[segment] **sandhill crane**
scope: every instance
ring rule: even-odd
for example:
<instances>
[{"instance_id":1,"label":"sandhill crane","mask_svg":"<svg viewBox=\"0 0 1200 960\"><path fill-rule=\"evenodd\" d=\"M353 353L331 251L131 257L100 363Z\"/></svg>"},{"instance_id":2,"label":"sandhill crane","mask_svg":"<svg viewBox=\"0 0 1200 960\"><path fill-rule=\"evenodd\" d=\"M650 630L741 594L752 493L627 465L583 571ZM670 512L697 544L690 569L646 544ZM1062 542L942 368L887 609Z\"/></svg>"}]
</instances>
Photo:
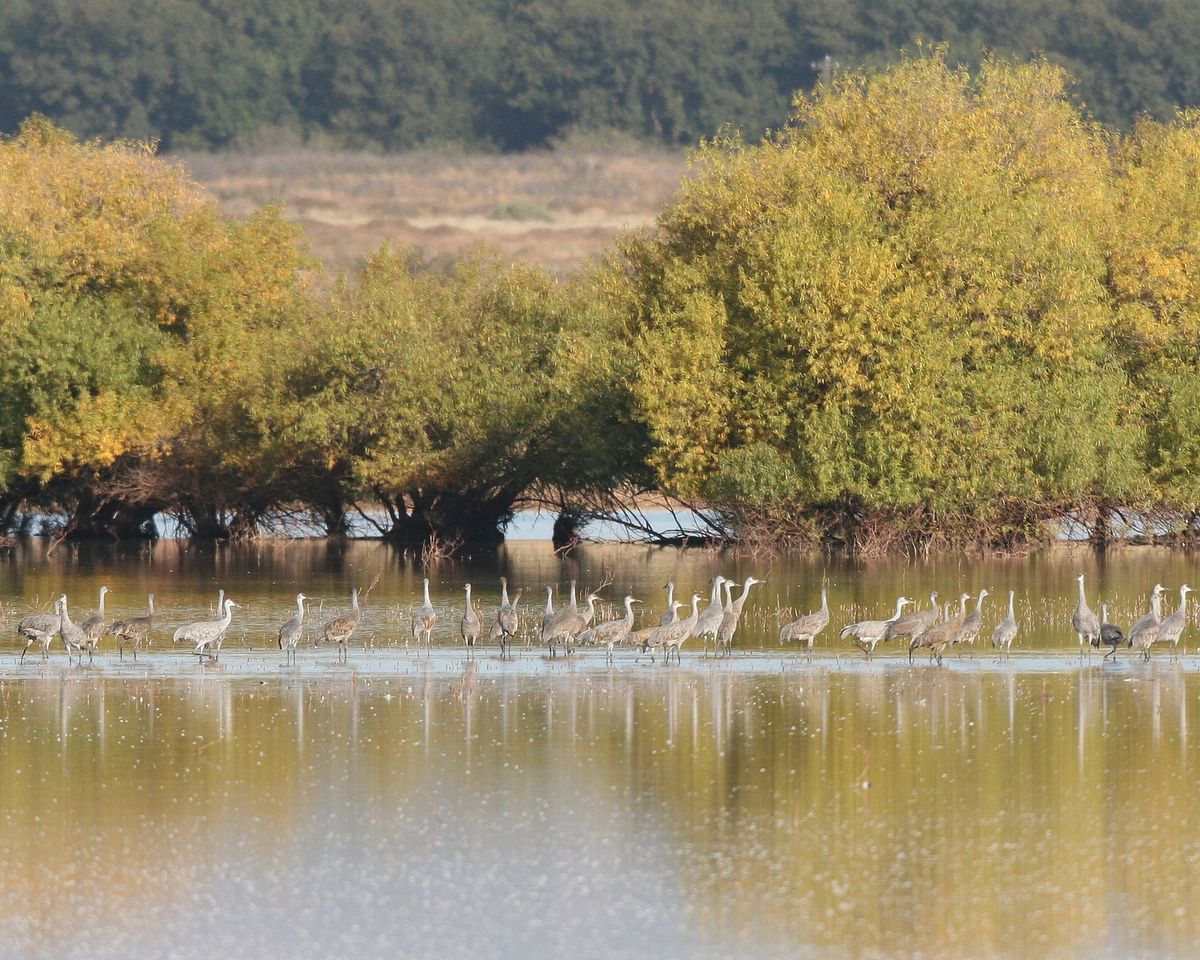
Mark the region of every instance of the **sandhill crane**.
<instances>
[{"instance_id":1,"label":"sandhill crane","mask_svg":"<svg viewBox=\"0 0 1200 960\"><path fill-rule=\"evenodd\" d=\"M474 607L471 594L472 586L468 582L465 586L465 610L460 622L460 633L467 648L473 650L481 632L481 622L478 614Z\"/></svg>"},{"instance_id":2,"label":"sandhill crane","mask_svg":"<svg viewBox=\"0 0 1200 960\"><path fill-rule=\"evenodd\" d=\"M232 608L241 606L231 599L227 598L223 602L222 616L216 620L193 622L182 627L175 633L181 639L195 643L194 654L200 657L207 656L215 660L218 655L211 652L212 648L219 652L221 642L232 621Z\"/></svg>"},{"instance_id":3,"label":"sandhill crane","mask_svg":"<svg viewBox=\"0 0 1200 960\"><path fill-rule=\"evenodd\" d=\"M280 650L285 652L288 661L294 660L297 645L303 633L304 603L307 598L302 592L296 595L297 613L286 621L280 628L278 634L278 645Z\"/></svg>"},{"instance_id":4,"label":"sandhill crane","mask_svg":"<svg viewBox=\"0 0 1200 960\"><path fill-rule=\"evenodd\" d=\"M1085 575L1081 574L1077 577L1079 598L1077 607L1072 617L1072 626L1077 635L1082 657L1088 646L1099 639L1100 631L1100 622L1096 615L1087 604L1085 592Z\"/></svg>"},{"instance_id":5,"label":"sandhill crane","mask_svg":"<svg viewBox=\"0 0 1200 960\"><path fill-rule=\"evenodd\" d=\"M742 592L736 600L732 599L732 584L727 581L726 588L729 601L726 606L718 633L718 643L725 656L731 656L732 639L737 629L746 599L751 586L763 582L752 576L748 576L744 582Z\"/></svg>"},{"instance_id":6,"label":"sandhill crane","mask_svg":"<svg viewBox=\"0 0 1200 960\"><path fill-rule=\"evenodd\" d=\"M972 648L972 656L974 656L974 645L979 633L982 622L982 607L984 599L990 594L986 587L979 592L974 610L965 619L957 635L951 641L953 645L970 644Z\"/></svg>"},{"instance_id":7,"label":"sandhill crane","mask_svg":"<svg viewBox=\"0 0 1200 960\"><path fill-rule=\"evenodd\" d=\"M542 638L543 642L548 644L551 657L556 656L557 645L561 642L567 655L573 654L576 639L594 615L594 606L600 589L607 585L607 581L598 588L587 595L587 611L571 613L568 609L553 618L548 627L543 627Z\"/></svg>"},{"instance_id":8,"label":"sandhill crane","mask_svg":"<svg viewBox=\"0 0 1200 960\"><path fill-rule=\"evenodd\" d=\"M1186 594L1193 591L1191 587L1185 584L1180 589L1180 602L1176 610L1169 616L1163 620L1158 629L1156 638L1153 642L1172 644L1173 648L1177 649L1179 641L1187 624L1186 601ZM1148 648L1145 656L1148 660Z\"/></svg>"},{"instance_id":9,"label":"sandhill crane","mask_svg":"<svg viewBox=\"0 0 1200 960\"><path fill-rule=\"evenodd\" d=\"M99 640L105 630L105 598L110 589L106 586L101 586L99 590L99 599L97 612L85 619L79 626L83 631L87 641L85 645L90 651L95 649L98 645Z\"/></svg>"},{"instance_id":10,"label":"sandhill crane","mask_svg":"<svg viewBox=\"0 0 1200 960\"><path fill-rule=\"evenodd\" d=\"M946 620L940 623L936 623L927 630L911 639L909 646L909 659L911 664L915 648L930 648L930 661L936 660L941 666L944 648L958 635L966 620L966 601L971 597L963 592L959 597L959 611L953 618L949 618L951 603L946 604Z\"/></svg>"},{"instance_id":11,"label":"sandhill crane","mask_svg":"<svg viewBox=\"0 0 1200 960\"><path fill-rule=\"evenodd\" d=\"M502 659L505 655L507 648L516 634L519 626L518 606L524 588L518 588L514 599L510 604L507 588L507 578L501 577L502 599L491 634L490 639L499 640Z\"/></svg>"},{"instance_id":12,"label":"sandhill crane","mask_svg":"<svg viewBox=\"0 0 1200 960\"><path fill-rule=\"evenodd\" d=\"M680 659L680 649L683 643L694 634L697 621L700 615L698 605L702 597L694 593L691 599L692 609L689 617L670 624L662 629L661 643L664 648L665 658L665 663L669 663L673 651L677 663Z\"/></svg>"},{"instance_id":13,"label":"sandhill crane","mask_svg":"<svg viewBox=\"0 0 1200 960\"><path fill-rule=\"evenodd\" d=\"M337 642L339 659L346 659L348 655L348 642L358 627L361 619L361 611L359 603L359 592L357 588L353 588L351 598L351 608L349 612L330 620L323 625L321 642Z\"/></svg>"},{"instance_id":14,"label":"sandhill crane","mask_svg":"<svg viewBox=\"0 0 1200 960\"><path fill-rule=\"evenodd\" d=\"M60 617L60 623L59 634L63 641L68 653L69 662L74 654L81 663L83 649L87 646L87 638L81 627L73 623L69 617L66 594L59 597ZM89 661L93 652L89 649Z\"/></svg>"},{"instance_id":15,"label":"sandhill crane","mask_svg":"<svg viewBox=\"0 0 1200 960\"><path fill-rule=\"evenodd\" d=\"M580 635L579 642L582 646L586 642L606 646L606 662L612 662L614 647L626 641L630 635L634 621L633 604L642 602L631 596L626 596L624 600L625 614L623 618L611 620L597 625L589 629Z\"/></svg>"},{"instance_id":16,"label":"sandhill crane","mask_svg":"<svg viewBox=\"0 0 1200 960\"><path fill-rule=\"evenodd\" d=\"M61 599L55 599L53 614L35 613L27 615L17 624L16 632L26 640L20 656L22 663L29 648L36 642L41 644L43 658L48 657L49 647L55 635L59 634L61 621Z\"/></svg>"},{"instance_id":17,"label":"sandhill crane","mask_svg":"<svg viewBox=\"0 0 1200 960\"><path fill-rule=\"evenodd\" d=\"M672 580L664 585L667 592L667 608L660 618L659 625L664 626L676 619L675 615L674 596L675 586Z\"/></svg>"},{"instance_id":18,"label":"sandhill crane","mask_svg":"<svg viewBox=\"0 0 1200 960\"><path fill-rule=\"evenodd\" d=\"M1102 603L1099 635L1092 645L1098 646L1102 644L1109 647L1109 652L1105 654L1104 660L1108 660L1110 656L1114 656L1119 646L1127 642L1126 636L1119 626L1108 622L1108 603Z\"/></svg>"},{"instance_id":19,"label":"sandhill crane","mask_svg":"<svg viewBox=\"0 0 1200 960\"><path fill-rule=\"evenodd\" d=\"M543 634L552 624L557 615L554 610L553 603L553 597L554 589L552 585L546 585L547 597L546 603L539 627L539 635Z\"/></svg>"},{"instance_id":20,"label":"sandhill crane","mask_svg":"<svg viewBox=\"0 0 1200 960\"><path fill-rule=\"evenodd\" d=\"M808 655L811 660L815 639L826 627L830 620L830 615L827 600L827 587L823 585L821 589L821 605L818 611L804 615L782 627L779 634L779 641L781 645L790 641L806 641Z\"/></svg>"},{"instance_id":21,"label":"sandhill crane","mask_svg":"<svg viewBox=\"0 0 1200 960\"><path fill-rule=\"evenodd\" d=\"M911 641L919 638L938 621L941 609L938 603L938 593L935 591L930 593L928 609L905 614L889 626L884 637L884 641L907 638Z\"/></svg>"},{"instance_id":22,"label":"sandhill crane","mask_svg":"<svg viewBox=\"0 0 1200 960\"><path fill-rule=\"evenodd\" d=\"M1162 584L1156 584L1152 590L1151 599L1151 611L1136 621L1127 633L1127 641L1129 645L1143 652L1143 646L1147 649L1157 635L1158 628L1162 621L1161 610L1161 599L1165 589ZM1142 644L1148 632L1153 635L1146 644Z\"/></svg>"},{"instance_id":23,"label":"sandhill crane","mask_svg":"<svg viewBox=\"0 0 1200 960\"><path fill-rule=\"evenodd\" d=\"M172 643L185 642L194 642L193 638L186 635L186 631L195 624L188 624L176 629L173 634ZM225 591L221 588L218 593L218 601L215 610L217 620L219 620L223 614L224 607ZM211 621L199 621L207 623Z\"/></svg>"},{"instance_id":24,"label":"sandhill crane","mask_svg":"<svg viewBox=\"0 0 1200 960\"><path fill-rule=\"evenodd\" d=\"M153 628L154 610L154 594L150 593L147 597L147 613L142 616L114 622L108 629L109 634L118 638L120 656L122 660L125 642L132 642L135 661L137 656L137 652L144 641L148 645Z\"/></svg>"},{"instance_id":25,"label":"sandhill crane","mask_svg":"<svg viewBox=\"0 0 1200 960\"><path fill-rule=\"evenodd\" d=\"M639 652L634 659L635 663L640 661L641 657L648 654L652 662L655 662L654 649L662 645L664 631L678 621L678 609L684 605L678 600L672 600L671 605L668 611L672 619L665 625L651 627L636 631L629 636L628 640L630 644L639 648Z\"/></svg>"},{"instance_id":26,"label":"sandhill crane","mask_svg":"<svg viewBox=\"0 0 1200 960\"><path fill-rule=\"evenodd\" d=\"M432 643L432 633L437 621L437 616L430 599L428 578L424 578L423 587L423 604L412 615L411 631L414 642L420 642L419 638L423 635L427 649L431 649Z\"/></svg>"},{"instance_id":27,"label":"sandhill crane","mask_svg":"<svg viewBox=\"0 0 1200 960\"><path fill-rule=\"evenodd\" d=\"M724 613L724 607L721 596L722 585L727 581L725 577L718 575L713 581L709 604L699 615L693 632L693 636L703 637L704 647L703 655L707 657L710 637L715 647L720 626Z\"/></svg>"},{"instance_id":28,"label":"sandhill crane","mask_svg":"<svg viewBox=\"0 0 1200 960\"><path fill-rule=\"evenodd\" d=\"M1019 629L1014 610L1014 591L1010 590L1009 593L1007 618L999 623L993 631L992 640L993 647L1001 651L1005 657L1009 656L1011 645Z\"/></svg>"},{"instance_id":29,"label":"sandhill crane","mask_svg":"<svg viewBox=\"0 0 1200 960\"><path fill-rule=\"evenodd\" d=\"M904 607L912 603L912 599L901 596L896 602L895 612L891 618L884 620L868 620L850 624L842 629L839 636L843 640L849 639L862 650L868 659L872 658L875 646L885 638L889 627L900 619Z\"/></svg>"}]
</instances>

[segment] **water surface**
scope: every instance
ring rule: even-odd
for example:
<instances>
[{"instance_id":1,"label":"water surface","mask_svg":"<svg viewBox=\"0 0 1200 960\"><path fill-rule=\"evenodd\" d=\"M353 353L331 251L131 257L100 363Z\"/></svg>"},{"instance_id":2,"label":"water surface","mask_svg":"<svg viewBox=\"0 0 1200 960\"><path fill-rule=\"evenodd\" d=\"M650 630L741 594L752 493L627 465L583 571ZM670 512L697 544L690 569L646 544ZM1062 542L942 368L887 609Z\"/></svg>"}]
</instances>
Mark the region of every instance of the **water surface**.
<instances>
[{"instance_id":1,"label":"water surface","mask_svg":"<svg viewBox=\"0 0 1200 960\"><path fill-rule=\"evenodd\" d=\"M1109 663L1080 658L1069 624L1079 572L1125 616L1139 612L1155 579L1173 588L1193 573L1186 555L1128 551L1100 566L1087 552L981 563L884 563L861 567L631 548L594 548L563 564L542 544L511 545L499 555L430 570L443 624L432 653L404 644L423 571L381 544L266 543L243 549L195 550L169 543L144 551L28 551L0 561L5 639L0 655L0 954L36 958L161 956L356 957L1189 957L1200 935L1198 743L1189 731L1200 680L1195 656ZM534 646L503 663L491 648L470 659L453 641L461 584L470 578L486 613L502 572L521 585L601 580L608 570L610 599L631 589L659 613L668 577L690 592L718 572L767 578L751 595L735 658L717 661L685 648L682 665L606 663L594 652L552 662ZM823 575L830 584L835 625L865 612L882 617L896 594L1016 589L1023 631L1011 661L949 655L941 668L888 651L872 662L824 637L812 662L774 642L780 618L815 607ZM148 589L159 595L164 635L135 662L105 646L92 664L68 667L63 652L17 665L11 621L65 589L85 614L101 582L111 587L109 617L138 612ZM299 589L317 598L312 621L342 608L350 585L366 585L379 573L359 644L341 666L332 650L304 648L293 668L268 644ZM218 663L202 663L166 640L172 624L207 613L220 585L244 604Z\"/></svg>"}]
</instances>

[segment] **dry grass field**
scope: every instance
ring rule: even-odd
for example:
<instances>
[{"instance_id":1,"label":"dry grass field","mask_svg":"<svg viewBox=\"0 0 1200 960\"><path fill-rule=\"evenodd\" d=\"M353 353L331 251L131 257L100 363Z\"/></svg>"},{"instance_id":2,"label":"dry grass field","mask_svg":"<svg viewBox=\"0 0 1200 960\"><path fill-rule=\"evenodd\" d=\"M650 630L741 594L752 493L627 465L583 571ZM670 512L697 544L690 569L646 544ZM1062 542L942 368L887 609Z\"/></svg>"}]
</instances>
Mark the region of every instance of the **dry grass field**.
<instances>
[{"instance_id":1,"label":"dry grass field","mask_svg":"<svg viewBox=\"0 0 1200 960\"><path fill-rule=\"evenodd\" d=\"M383 244L418 247L431 267L442 265L483 244L505 257L541 263L559 275L569 273L602 251L622 231L649 225L677 187L686 168L684 155L615 143L609 147L592 141L541 152L502 156L426 151L392 155L296 147L176 157L216 197L226 212L239 217L266 203L284 203L288 216L301 225L314 253L335 270L352 269Z\"/></svg>"}]
</instances>

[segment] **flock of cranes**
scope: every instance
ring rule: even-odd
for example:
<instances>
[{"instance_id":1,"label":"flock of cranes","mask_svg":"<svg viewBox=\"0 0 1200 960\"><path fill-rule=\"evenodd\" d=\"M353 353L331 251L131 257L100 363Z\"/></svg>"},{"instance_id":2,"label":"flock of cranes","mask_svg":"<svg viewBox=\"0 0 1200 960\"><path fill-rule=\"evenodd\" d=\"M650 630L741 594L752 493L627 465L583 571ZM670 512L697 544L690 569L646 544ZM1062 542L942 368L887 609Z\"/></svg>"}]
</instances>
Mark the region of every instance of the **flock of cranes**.
<instances>
[{"instance_id":1,"label":"flock of cranes","mask_svg":"<svg viewBox=\"0 0 1200 960\"><path fill-rule=\"evenodd\" d=\"M643 602L632 595L623 599L624 616L597 623L597 601L610 578L588 593L580 607L574 580L566 607L554 609L554 588L548 585L545 607L534 631L553 659L561 651L569 657L580 646L602 647L610 663L618 646L636 649L635 662L662 654L664 662L679 661L683 645L692 638L703 642L704 655L729 656L751 586L764 582L749 575L735 598L735 581L717 575L707 600L693 592L688 615L679 616L686 604L675 597L673 582L667 584L667 608L656 624L636 629L634 606ZM858 621L842 627L839 636L872 658L879 644L895 640L906 644L910 663L917 650L929 650L930 661L940 663L948 647L973 648L983 627L983 602L990 592L981 588L970 611L966 592L941 607L936 591L930 594L928 608L904 612L914 601L901 595L888 619ZM131 645L135 659L140 646L149 643L155 624L154 594L148 595L146 615L108 623L104 612L108 587L100 587L98 610L77 625L70 618L65 593L55 601L53 613L33 613L23 618L15 628L23 643L20 660L37 644L46 658L55 637L60 637L70 659L92 658L103 636L116 637L123 658L125 645ZM1078 603L1071 620L1082 654L1090 647L1107 647L1106 661L1124 644L1148 661L1153 644L1169 644L1175 650L1187 624L1186 598L1191 586L1181 585L1179 606L1164 619L1162 605L1165 588L1158 583L1151 594L1151 609L1126 632L1109 620L1107 602L1098 617L1088 606L1083 574L1078 580ZM219 592L215 619L186 624L175 629L172 641L194 644L193 654L216 659L238 603ZM779 644L803 644L811 658L816 639L831 622L827 587L822 587L820 608L784 625L778 633ZM510 600L507 578L501 577L501 601L487 639L499 645L502 659L508 656L520 629L521 587ZM347 658L349 642L362 620L359 591L354 589L349 611L323 624L316 642L337 644L339 661ZM431 600L429 579L423 581L423 603L411 613L412 641L429 649L439 616ZM291 663L304 636L307 595L296 595L296 613L278 628L277 645ZM466 584L464 611L458 619L459 637L472 654L483 637L484 621L472 598L472 585ZM991 643L1003 658L1008 656L1019 628L1014 609L1014 591L1009 590L1007 616L992 629Z\"/></svg>"}]
</instances>

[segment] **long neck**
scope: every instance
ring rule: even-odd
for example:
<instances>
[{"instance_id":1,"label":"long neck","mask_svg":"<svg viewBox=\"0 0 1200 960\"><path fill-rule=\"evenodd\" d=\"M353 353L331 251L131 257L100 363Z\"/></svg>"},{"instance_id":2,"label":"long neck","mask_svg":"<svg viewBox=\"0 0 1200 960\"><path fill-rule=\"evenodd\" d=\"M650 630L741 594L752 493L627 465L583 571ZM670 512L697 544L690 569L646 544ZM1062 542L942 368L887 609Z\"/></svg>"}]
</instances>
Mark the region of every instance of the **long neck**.
<instances>
[{"instance_id":1,"label":"long neck","mask_svg":"<svg viewBox=\"0 0 1200 960\"><path fill-rule=\"evenodd\" d=\"M149 594L147 599L148 607L148 615L153 617L154 611L154 598L153 594Z\"/></svg>"},{"instance_id":2,"label":"long neck","mask_svg":"<svg viewBox=\"0 0 1200 960\"><path fill-rule=\"evenodd\" d=\"M828 613L827 592L827 587L823 586L821 592L821 602L820 613Z\"/></svg>"},{"instance_id":3,"label":"long neck","mask_svg":"<svg viewBox=\"0 0 1200 960\"><path fill-rule=\"evenodd\" d=\"M723 581L717 577L713 583L710 600L710 605L718 604L721 585Z\"/></svg>"},{"instance_id":4,"label":"long neck","mask_svg":"<svg viewBox=\"0 0 1200 960\"><path fill-rule=\"evenodd\" d=\"M68 611L66 599L60 600L61 608L61 618L63 622L69 625L71 622Z\"/></svg>"},{"instance_id":5,"label":"long neck","mask_svg":"<svg viewBox=\"0 0 1200 960\"><path fill-rule=\"evenodd\" d=\"M553 595L553 591L551 587L547 586L547 591L546 614L553 614L553 606L552 601Z\"/></svg>"},{"instance_id":6,"label":"long neck","mask_svg":"<svg viewBox=\"0 0 1200 960\"><path fill-rule=\"evenodd\" d=\"M224 591L223 589L219 591L217 610L218 614L221 614L224 609Z\"/></svg>"},{"instance_id":7,"label":"long neck","mask_svg":"<svg viewBox=\"0 0 1200 960\"><path fill-rule=\"evenodd\" d=\"M227 600L224 605L224 613L221 622L228 626L232 619L232 612L233 606L232 602Z\"/></svg>"},{"instance_id":8,"label":"long neck","mask_svg":"<svg viewBox=\"0 0 1200 960\"><path fill-rule=\"evenodd\" d=\"M668 608L670 608L674 600L674 586L673 582L669 582L667 586L668 594Z\"/></svg>"},{"instance_id":9,"label":"long neck","mask_svg":"<svg viewBox=\"0 0 1200 960\"><path fill-rule=\"evenodd\" d=\"M933 592L930 596L930 609L936 613L940 610L939 606L937 602L937 594Z\"/></svg>"},{"instance_id":10,"label":"long neck","mask_svg":"<svg viewBox=\"0 0 1200 960\"><path fill-rule=\"evenodd\" d=\"M901 617L904 605L903 600L898 600L896 604L895 612L891 620L893 622L897 620Z\"/></svg>"},{"instance_id":11,"label":"long neck","mask_svg":"<svg viewBox=\"0 0 1200 960\"><path fill-rule=\"evenodd\" d=\"M981 613L983 601L984 601L985 595L982 593L978 596L975 611L977 613Z\"/></svg>"},{"instance_id":12,"label":"long neck","mask_svg":"<svg viewBox=\"0 0 1200 960\"><path fill-rule=\"evenodd\" d=\"M576 581L571 581L570 586L570 606L573 610L577 608L577 604Z\"/></svg>"},{"instance_id":13,"label":"long neck","mask_svg":"<svg viewBox=\"0 0 1200 960\"><path fill-rule=\"evenodd\" d=\"M627 624L632 625L634 619L633 602L633 598L627 597L625 601L625 605L626 615L625 619Z\"/></svg>"},{"instance_id":14,"label":"long neck","mask_svg":"<svg viewBox=\"0 0 1200 960\"><path fill-rule=\"evenodd\" d=\"M595 595L590 594L587 598L587 615L590 617L594 616Z\"/></svg>"},{"instance_id":15,"label":"long neck","mask_svg":"<svg viewBox=\"0 0 1200 960\"><path fill-rule=\"evenodd\" d=\"M691 619L695 619L698 615L699 600L700 600L699 596L694 594L692 600Z\"/></svg>"},{"instance_id":16,"label":"long neck","mask_svg":"<svg viewBox=\"0 0 1200 960\"><path fill-rule=\"evenodd\" d=\"M352 610L356 615L359 611L358 589L353 589L352 593Z\"/></svg>"},{"instance_id":17,"label":"long neck","mask_svg":"<svg viewBox=\"0 0 1200 960\"><path fill-rule=\"evenodd\" d=\"M427 579L424 582L423 594L424 598L424 606L431 606L429 591L429 582Z\"/></svg>"},{"instance_id":18,"label":"long neck","mask_svg":"<svg viewBox=\"0 0 1200 960\"><path fill-rule=\"evenodd\" d=\"M102 589L99 594L99 599L98 614L103 620L105 609L105 600L107 591Z\"/></svg>"},{"instance_id":19,"label":"long neck","mask_svg":"<svg viewBox=\"0 0 1200 960\"><path fill-rule=\"evenodd\" d=\"M304 600L298 596L297 601L298 614L301 619L304 615Z\"/></svg>"},{"instance_id":20,"label":"long neck","mask_svg":"<svg viewBox=\"0 0 1200 960\"><path fill-rule=\"evenodd\" d=\"M502 606L506 607L510 605L508 592L507 589L507 582L506 578L501 578L502 588Z\"/></svg>"},{"instance_id":21,"label":"long neck","mask_svg":"<svg viewBox=\"0 0 1200 960\"><path fill-rule=\"evenodd\" d=\"M1161 620L1161 607L1162 603L1160 594L1153 594L1151 602L1154 619L1157 621Z\"/></svg>"},{"instance_id":22,"label":"long neck","mask_svg":"<svg viewBox=\"0 0 1200 960\"><path fill-rule=\"evenodd\" d=\"M1180 593L1180 601L1179 608L1181 611L1186 609L1186 596L1189 591L1185 589L1181 588Z\"/></svg>"},{"instance_id":23,"label":"long neck","mask_svg":"<svg viewBox=\"0 0 1200 960\"><path fill-rule=\"evenodd\" d=\"M467 612L470 613L472 608L471 595L471 585L469 584L465 586L466 601L465 603Z\"/></svg>"},{"instance_id":24,"label":"long neck","mask_svg":"<svg viewBox=\"0 0 1200 960\"><path fill-rule=\"evenodd\" d=\"M1014 602L1014 592L1010 590L1008 605L1008 619L1015 619Z\"/></svg>"},{"instance_id":25,"label":"long neck","mask_svg":"<svg viewBox=\"0 0 1200 960\"><path fill-rule=\"evenodd\" d=\"M1086 608L1087 604L1085 593L1085 588L1083 579L1079 579L1078 582L1079 602L1079 606Z\"/></svg>"},{"instance_id":26,"label":"long neck","mask_svg":"<svg viewBox=\"0 0 1200 960\"><path fill-rule=\"evenodd\" d=\"M739 613L744 605L748 591L752 585L752 581L748 580L743 585L742 592L734 603L735 608Z\"/></svg>"}]
</instances>

